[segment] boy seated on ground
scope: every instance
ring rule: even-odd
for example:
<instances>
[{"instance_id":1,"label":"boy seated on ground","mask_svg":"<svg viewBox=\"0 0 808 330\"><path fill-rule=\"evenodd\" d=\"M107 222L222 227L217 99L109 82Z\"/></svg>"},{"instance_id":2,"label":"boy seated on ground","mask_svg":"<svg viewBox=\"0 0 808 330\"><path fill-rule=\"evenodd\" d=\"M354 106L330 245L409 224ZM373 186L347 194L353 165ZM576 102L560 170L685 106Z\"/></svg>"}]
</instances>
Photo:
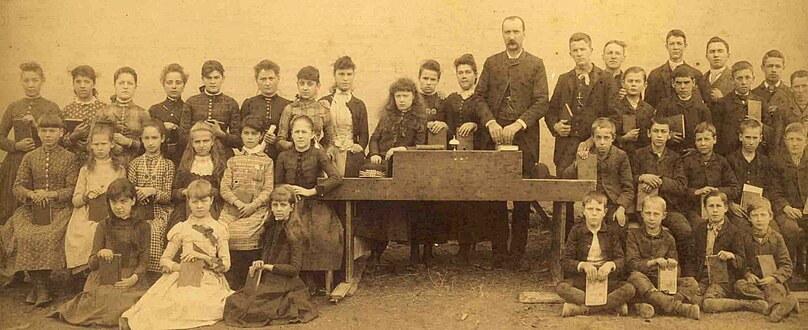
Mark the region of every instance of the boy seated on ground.
<instances>
[{"instance_id":1,"label":"boy seated on ground","mask_svg":"<svg viewBox=\"0 0 808 330\"><path fill-rule=\"evenodd\" d=\"M675 295L670 295L659 291L656 285L660 269L678 266L678 258L676 244L673 237L667 228L663 228L661 224L666 215L666 203L664 199L658 196L650 196L643 199L641 213L643 224L641 228L629 229L626 244L626 259L627 267L630 272L628 282L634 286L637 294L635 308L643 318L649 318L653 316L656 310L662 310L665 314L686 317L692 319L699 319L700 310L698 305L686 303L694 300L698 285L693 277L679 278L677 282L677 291Z\"/></svg>"},{"instance_id":2,"label":"boy seated on ground","mask_svg":"<svg viewBox=\"0 0 808 330\"><path fill-rule=\"evenodd\" d=\"M783 237L768 225L774 219L770 201L765 198L755 198L750 204L747 210L753 228L751 232L744 233L743 240L747 261L747 268L745 276L735 282L734 288L737 295L742 298L765 300L771 309L769 316L769 321L777 323L794 311L798 303L797 299L789 293L785 285L792 275L792 263ZM769 268L760 262L762 256L772 257L768 260L774 261L773 268ZM763 268L768 268L765 274Z\"/></svg>"},{"instance_id":3,"label":"boy seated on ground","mask_svg":"<svg viewBox=\"0 0 808 330\"><path fill-rule=\"evenodd\" d=\"M565 300L562 310L562 317L589 314L601 312L615 311L622 315L626 315L628 311L626 303L633 298L635 291L634 287L621 280L624 264L624 253L618 237L617 229L604 223L606 213L607 197L604 193L594 191L586 194L583 199L585 221L577 224L573 227L565 244L564 253L560 261L567 278L558 284L556 290L558 295ZM586 297L585 293L587 278L602 280L608 280L608 293L606 305L590 307L585 305Z\"/></svg>"},{"instance_id":4,"label":"boy seated on ground","mask_svg":"<svg viewBox=\"0 0 808 330\"><path fill-rule=\"evenodd\" d=\"M695 263L697 267L697 278L699 282L699 290L702 294L702 310L708 313L713 313L746 310L768 315L769 307L765 300L745 300L735 299L733 284L744 276L746 272L745 253L740 229L731 223L726 216L729 204L727 195L721 191L715 190L708 193L705 198L704 204L708 214L708 219L697 226L694 231L694 250L696 254ZM726 267L727 278L721 280L718 269L721 265ZM712 275L708 271L710 261L717 267ZM721 259L718 261L708 260L708 257Z\"/></svg>"}]
</instances>

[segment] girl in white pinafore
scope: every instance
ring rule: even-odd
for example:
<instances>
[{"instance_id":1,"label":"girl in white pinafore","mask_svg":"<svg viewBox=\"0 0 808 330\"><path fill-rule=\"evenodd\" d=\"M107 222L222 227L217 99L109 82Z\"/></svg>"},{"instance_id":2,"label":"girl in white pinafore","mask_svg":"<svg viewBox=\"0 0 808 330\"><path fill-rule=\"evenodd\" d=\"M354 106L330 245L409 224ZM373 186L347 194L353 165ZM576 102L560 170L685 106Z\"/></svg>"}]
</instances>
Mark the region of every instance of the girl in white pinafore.
<instances>
[{"instance_id":1,"label":"girl in white pinafore","mask_svg":"<svg viewBox=\"0 0 808 330\"><path fill-rule=\"evenodd\" d=\"M96 227L99 221L104 219L90 220L88 204L92 199L101 198L106 205L106 199L103 195L112 181L119 178L125 178L126 172L123 166L111 157L111 151L114 146L114 128L108 125L96 125L90 134L89 155L87 162L80 170L79 175L72 198L73 210L67 228L64 242L65 248L66 265L74 274L84 271L87 267L88 261L91 254Z\"/></svg>"},{"instance_id":2,"label":"girl in white pinafore","mask_svg":"<svg viewBox=\"0 0 808 330\"><path fill-rule=\"evenodd\" d=\"M188 188L184 190L191 213L186 221L176 224L167 234L169 242L161 258L160 263L164 273L133 307L123 313L121 323L133 329L184 329L212 325L222 319L225 299L233 293L223 275L230 267L227 227L211 217L210 212L214 191L210 183L203 179L197 179L189 184ZM178 286L181 266L173 260L176 254L181 251L181 262L191 262L202 259L205 263L200 286Z\"/></svg>"}]
</instances>

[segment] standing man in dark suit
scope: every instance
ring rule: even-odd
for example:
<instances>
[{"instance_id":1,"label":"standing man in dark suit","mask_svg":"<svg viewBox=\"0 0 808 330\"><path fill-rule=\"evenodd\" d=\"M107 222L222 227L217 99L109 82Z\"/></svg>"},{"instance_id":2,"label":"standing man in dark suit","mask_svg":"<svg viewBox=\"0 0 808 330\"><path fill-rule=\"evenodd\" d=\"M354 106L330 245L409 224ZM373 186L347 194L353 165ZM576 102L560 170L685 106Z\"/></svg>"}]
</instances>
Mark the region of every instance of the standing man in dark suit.
<instances>
[{"instance_id":1,"label":"standing man in dark suit","mask_svg":"<svg viewBox=\"0 0 808 330\"><path fill-rule=\"evenodd\" d=\"M719 37L715 36L708 40L706 51L706 57L710 65L710 69L697 81L698 86L704 102L708 107L714 113L719 100L734 91L735 87L731 72L727 65L730 55L730 49L727 41ZM718 136L719 139L730 138Z\"/></svg>"},{"instance_id":2,"label":"standing man in dark suit","mask_svg":"<svg viewBox=\"0 0 808 330\"><path fill-rule=\"evenodd\" d=\"M620 119L613 107L609 107L609 100L614 79L592 63L592 42L590 36L584 33L579 32L573 34L569 39L569 54L576 64L573 69L559 76L549 107L546 119L546 124L555 138L554 161L558 173L571 166L576 158L576 153L580 143L590 138L592 124L598 117L610 117L619 127ZM563 203L555 202L554 207L554 214L560 214L562 204L566 204L568 221L567 230L571 229L573 222L571 217L573 213L572 203Z\"/></svg>"},{"instance_id":3,"label":"standing man in dark suit","mask_svg":"<svg viewBox=\"0 0 808 330\"><path fill-rule=\"evenodd\" d=\"M669 55L669 60L664 64L651 71L648 77L648 85L646 91L644 100L651 105L656 108L658 103L662 100L676 95L672 82L673 81L672 74L673 70L679 66L684 65L693 71L692 76L694 76L696 81L700 80L702 75L701 72L685 63L683 56L687 46L686 34L681 30L675 29L668 32L665 45ZM694 95L700 98L699 91L696 90Z\"/></svg>"},{"instance_id":4,"label":"standing man in dark suit","mask_svg":"<svg viewBox=\"0 0 808 330\"><path fill-rule=\"evenodd\" d=\"M523 19L517 16L509 16L502 21L502 34L507 50L486 58L475 92L475 98L481 123L489 131L491 139L484 144L484 149L495 149L496 145L507 144L517 145L523 154L523 176L528 177L538 161L539 141L539 121L548 111L548 85L543 60L523 50L523 42L525 35L525 25ZM508 265L515 268L526 269L527 265L522 262L526 247L530 204L526 202L515 202L512 219L511 234L510 259ZM501 266L505 260L503 250L508 235L497 235L501 236L494 245L495 260L494 267ZM507 211L503 203L503 221L507 221Z\"/></svg>"}]
</instances>

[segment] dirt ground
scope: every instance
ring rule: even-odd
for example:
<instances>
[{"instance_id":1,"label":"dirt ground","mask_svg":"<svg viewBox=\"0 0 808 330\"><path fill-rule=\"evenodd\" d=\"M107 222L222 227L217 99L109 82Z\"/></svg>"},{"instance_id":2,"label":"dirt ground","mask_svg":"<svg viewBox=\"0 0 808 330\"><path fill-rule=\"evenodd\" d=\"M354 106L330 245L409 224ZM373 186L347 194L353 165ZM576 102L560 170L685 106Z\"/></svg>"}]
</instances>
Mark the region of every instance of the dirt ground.
<instances>
[{"instance_id":1,"label":"dirt ground","mask_svg":"<svg viewBox=\"0 0 808 330\"><path fill-rule=\"evenodd\" d=\"M741 312L712 315L703 313L700 321L664 316L659 316L646 320L634 315L627 316L605 315L565 318L560 317L561 304L529 305L517 302L517 295L524 291L550 291L554 288L545 260L549 252L549 232L531 228L528 259L535 263L531 272L516 272L504 270L485 270L471 266L454 265L452 256L457 250L457 244L446 244L437 249L437 267L416 272L397 271L365 276L356 294L335 304L322 297L317 298L321 308L319 318L305 325L284 326L279 328L320 329L510 329L543 328L584 329L715 329L721 328L744 329L804 329L808 323L808 312L791 317L778 324L769 324L764 316L748 312ZM61 295L49 308L37 309L24 303L25 289L0 289L0 329L82 329L45 317L68 298ZM402 265L407 261L408 246L392 244L384 260L393 265ZM478 245L478 261L490 257L490 244ZM220 323L205 329L230 329Z\"/></svg>"}]
</instances>

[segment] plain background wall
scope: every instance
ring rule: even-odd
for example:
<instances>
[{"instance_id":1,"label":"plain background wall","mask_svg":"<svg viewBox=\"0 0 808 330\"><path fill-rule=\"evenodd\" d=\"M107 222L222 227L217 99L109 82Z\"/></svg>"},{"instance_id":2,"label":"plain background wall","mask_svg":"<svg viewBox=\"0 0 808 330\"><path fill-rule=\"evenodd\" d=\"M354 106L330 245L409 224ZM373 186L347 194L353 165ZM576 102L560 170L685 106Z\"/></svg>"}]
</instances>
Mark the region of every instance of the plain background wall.
<instances>
[{"instance_id":1,"label":"plain background wall","mask_svg":"<svg viewBox=\"0 0 808 330\"><path fill-rule=\"evenodd\" d=\"M704 56L705 43L713 34L727 39L731 47L731 62L748 59L757 69L757 83L763 78L758 66L765 50L780 49L787 55L786 74L808 66L808 26L806 1L694 0L664 1L417 1L383 0L359 2L343 1L60 1L1 1L0 8L0 77L0 108L23 96L19 81L18 64L33 60L43 65L47 79L42 94L62 107L73 100L69 70L78 65L89 64L99 73L97 87L103 102L112 94L112 74L121 65L136 68L140 79L134 102L146 108L165 99L158 79L162 67L173 62L181 63L191 75L183 97L194 95L201 84L199 68L207 58L222 61L226 71L225 93L240 101L257 94L252 68L260 59L269 58L281 65L281 94L290 98L296 95L295 73L306 64L320 68L323 96L333 82L331 63L339 56L349 54L358 65L354 94L368 104L371 131L378 121L378 112L386 100L388 85L400 75L415 79L420 61L431 57L444 66L439 89L447 93L458 90L452 61L464 53L473 53L481 69L487 56L505 50L499 27L504 16L521 15L526 22L525 50L544 59L551 93L558 76L572 68L566 39L575 31L587 32L593 39L595 65L603 67L601 56L603 44L613 38L628 42L626 66L639 65L650 71L668 59L664 46L666 32L676 27L688 33L687 61L703 71L708 68ZM544 128L542 132L541 161L552 165L552 137Z\"/></svg>"}]
</instances>

